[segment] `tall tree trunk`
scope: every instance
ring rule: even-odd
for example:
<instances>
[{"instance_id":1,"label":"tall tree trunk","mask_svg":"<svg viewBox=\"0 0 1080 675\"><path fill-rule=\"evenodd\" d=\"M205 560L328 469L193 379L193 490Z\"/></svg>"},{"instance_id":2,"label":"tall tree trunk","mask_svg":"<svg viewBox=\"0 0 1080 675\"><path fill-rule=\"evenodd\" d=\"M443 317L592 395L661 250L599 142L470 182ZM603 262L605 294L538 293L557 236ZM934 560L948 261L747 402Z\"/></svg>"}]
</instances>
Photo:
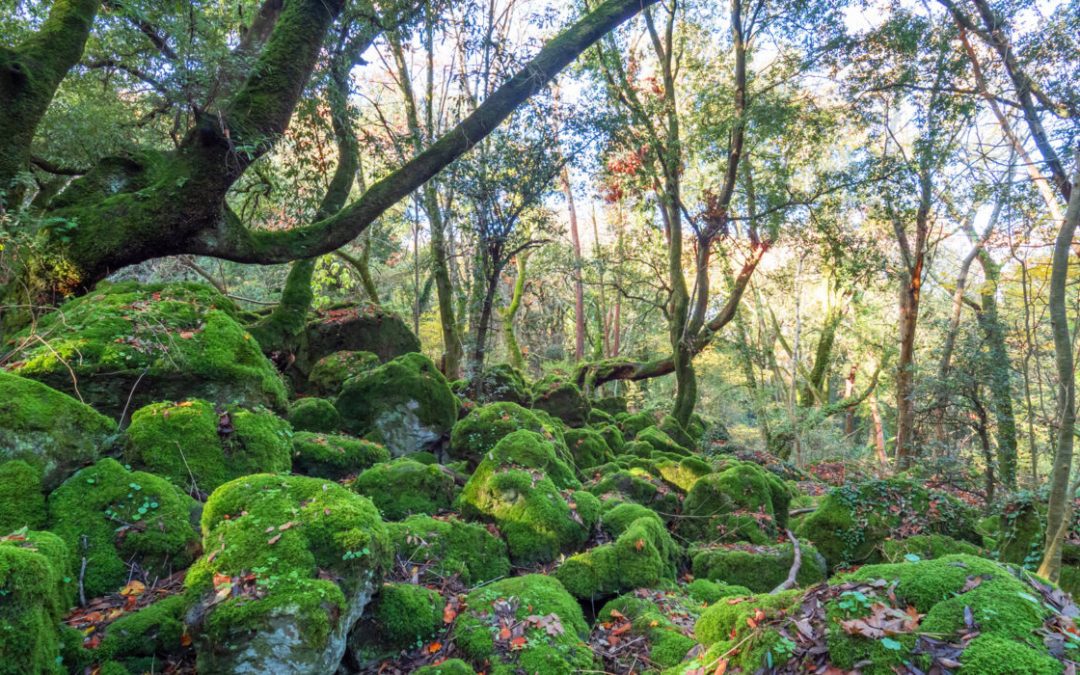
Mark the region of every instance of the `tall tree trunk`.
<instances>
[{"instance_id":1,"label":"tall tree trunk","mask_svg":"<svg viewBox=\"0 0 1080 675\"><path fill-rule=\"evenodd\" d=\"M1044 556L1038 571L1040 575L1056 582L1060 573L1062 544L1067 532L1073 497L1070 493L1069 485L1073 459L1074 432L1076 419L1075 400L1075 375L1066 302L1066 291L1072 242L1080 217L1080 190L1072 190L1065 216L1057 237L1053 253L1049 297L1049 310L1055 350L1055 359L1059 383L1057 445L1051 476ZM1072 185L1080 187L1080 152Z\"/></svg>"},{"instance_id":2,"label":"tall tree trunk","mask_svg":"<svg viewBox=\"0 0 1080 675\"><path fill-rule=\"evenodd\" d=\"M517 275L514 285L511 300L502 318L503 335L511 365L524 373L526 370L526 363L515 334L514 325L514 320L520 308L526 282L527 263L529 255L529 251L523 251L516 256Z\"/></svg>"},{"instance_id":3,"label":"tall tree trunk","mask_svg":"<svg viewBox=\"0 0 1080 675\"><path fill-rule=\"evenodd\" d=\"M568 168L564 165L560 174L560 184L567 203L571 238L574 252L573 267L575 302L575 360L579 362L584 360L586 323L584 304L584 294L582 272L582 257L577 215Z\"/></svg>"}]
</instances>

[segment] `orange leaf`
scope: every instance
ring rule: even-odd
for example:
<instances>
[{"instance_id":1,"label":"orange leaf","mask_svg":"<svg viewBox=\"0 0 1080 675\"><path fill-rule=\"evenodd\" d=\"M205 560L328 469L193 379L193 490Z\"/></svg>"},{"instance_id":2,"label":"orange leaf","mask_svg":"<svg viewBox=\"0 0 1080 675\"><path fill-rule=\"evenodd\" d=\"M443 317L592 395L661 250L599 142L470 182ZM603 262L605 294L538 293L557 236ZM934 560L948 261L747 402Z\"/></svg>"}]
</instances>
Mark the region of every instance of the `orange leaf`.
<instances>
[{"instance_id":1,"label":"orange leaf","mask_svg":"<svg viewBox=\"0 0 1080 675\"><path fill-rule=\"evenodd\" d=\"M452 623L455 619L457 615L457 611L456 610L451 603L447 603L444 609L443 618L444 623Z\"/></svg>"},{"instance_id":2,"label":"orange leaf","mask_svg":"<svg viewBox=\"0 0 1080 675\"><path fill-rule=\"evenodd\" d=\"M718 664L716 668L713 673L713 675L723 675L727 672L727 668L729 663L727 659L722 659Z\"/></svg>"},{"instance_id":3,"label":"orange leaf","mask_svg":"<svg viewBox=\"0 0 1080 675\"><path fill-rule=\"evenodd\" d=\"M128 596L137 596L142 594L146 589L145 585L143 582L136 580L131 580L120 592L121 595Z\"/></svg>"},{"instance_id":4,"label":"orange leaf","mask_svg":"<svg viewBox=\"0 0 1080 675\"><path fill-rule=\"evenodd\" d=\"M510 646L512 650L519 650L524 648L526 644L526 639L523 637L515 637L510 642Z\"/></svg>"},{"instance_id":5,"label":"orange leaf","mask_svg":"<svg viewBox=\"0 0 1080 675\"><path fill-rule=\"evenodd\" d=\"M191 635L184 631L180 639L181 646L186 647L191 646L192 642Z\"/></svg>"},{"instance_id":6,"label":"orange leaf","mask_svg":"<svg viewBox=\"0 0 1080 675\"><path fill-rule=\"evenodd\" d=\"M436 653L442 649L442 645L441 642L436 641L427 646L427 653L432 654Z\"/></svg>"},{"instance_id":7,"label":"orange leaf","mask_svg":"<svg viewBox=\"0 0 1080 675\"><path fill-rule=\"evenodd\" d=\"M500 630L498 635L500 640L506 640L510 639L511 635L511 631L507 627L503 626Z\"/></svg>"},{"instance_id":8,"label":"orange leaf","mask_svg":"<svg viewBox=\"0 0 1080 675\"><path fill-rule=\"evenodd\" d=\"M277 534L269 539L267 542L268 545L272 545L274 544L281 539L282 535L281 534Z\"/></svg>"},{"instance_id":9,"label":"orange leaf","mask_svg":"<svg viewBox=\"0 0 1080 675\"><path fill-rule=\"evenodd\" d=\"M643 539L638 539L635 543L635 549L640 552L645 547L645 543Z\"/></svg>"}]
</instances>

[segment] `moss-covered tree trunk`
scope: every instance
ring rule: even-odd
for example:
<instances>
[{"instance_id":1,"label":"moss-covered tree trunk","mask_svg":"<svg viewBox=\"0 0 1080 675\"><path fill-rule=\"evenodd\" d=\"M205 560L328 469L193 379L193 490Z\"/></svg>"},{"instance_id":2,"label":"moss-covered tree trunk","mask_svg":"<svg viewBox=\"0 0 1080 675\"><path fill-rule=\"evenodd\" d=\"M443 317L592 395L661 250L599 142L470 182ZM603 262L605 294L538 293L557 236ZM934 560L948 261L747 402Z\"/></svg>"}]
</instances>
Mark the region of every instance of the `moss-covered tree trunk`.
<instances>
[{"instance_id":1,"label":"moss-covered tree trunk","mask_svg":"<svg viewBox=\"0 0 1080 675\"><path fill-rule=\"evenodd\" d=\"M1073 459L1074 434L1076 421L1075 376L1066 297L1066 292L1072 243L1080 218L1080 190L1072 190L1065 216L1057 236L1053 253L1048 305L1055 349L1055 360L1058 378L1058 413L1057 448L1050 477L1050 489L1044 554L1038 572L1041 576L1057 581L1060 572L1062 548L1069 524L1067 518L1073 498L1069 488ZM1080 185L1080 156L1078 156L1073 186Z\"/></svg>"},{"instance_id":2,"label":"moss-covered tree trunk","mask_svg":"<svg viewBox=\"0 0 1080 675\"><path fill-rule=\"evenodd\" d=\"M502 318L502 325L504 340L508 353L508 358L512 366L523 372L526 370L526 363L515 333L514 322L521 305L527 278L527 263L529 255L529 251L522 251L516 258L517 275L515 281L510 302Z\"/></svg>"}]
</instances>

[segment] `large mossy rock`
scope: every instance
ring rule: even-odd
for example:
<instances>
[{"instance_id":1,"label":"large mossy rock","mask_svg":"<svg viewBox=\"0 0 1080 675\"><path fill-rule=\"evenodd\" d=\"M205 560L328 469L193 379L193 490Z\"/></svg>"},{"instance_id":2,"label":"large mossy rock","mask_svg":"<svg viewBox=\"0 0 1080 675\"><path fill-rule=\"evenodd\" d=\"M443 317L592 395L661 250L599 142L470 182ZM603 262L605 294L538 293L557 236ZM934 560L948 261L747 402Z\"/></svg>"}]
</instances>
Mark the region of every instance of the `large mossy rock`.
<instances>
[{"instance_id":1,"label":"large mossy rock","mask_svg":"<svg viewBox=\"0 0 1080 675\"><path fill-rule=\"evenodd\" d=\"M722 471L698 478L688 492L683 505L684 518L679 525L679 534L692 540L702 542L722 542L745 541L757 544L765 544L776 540L786 528L791 491L782 481L756 464L731 460Z\"/></svg>"},{"instance_id":2,"label":"large mossy rock","mask_svg":"<svg viewBox=\"0 0 1080 675\"><path fill-rule=\"evenodd\" d=\"M100 451L110 446L117 431L117 424L70 396L33 380L17 376L0 370L0 460L22 460L36 468L41 474L40 480L47 490L58 485L80 467L95 462Z\"/></svg>"},{"instance_id":3,"label":"large mossy rock","mask_svg":"<svg viewBox=\"0 0 1080 675\"><path fill-rule=\"evenodd\" d=\"M697 644L686 625L702 612L702 602L684 593L640 589L614 599L604 605L597 615L594 637L602 637L618 630L616 646L627 643L646 646L649 661L655 669L676 668ZM615 672L638 672L640 666L634 649L614 649L610 657L616 666Z\"/></svg>"},{"instance_id":4,"label":"large mossy rock","mask_svg":"<svg viewBox=\"0 0 1080 675\"><path fill-rule=\"evenodd\" d=\"M912 481L901 479L888 479L846 484L833 490L821 500L816 510L801 520L797 534L813 543L832 567L853 563L877 562L881 560L881 544L887 539L902 539L918 534L941 534L978 544L981 539L975 529L975 513L971 508L948 494L928 489Z\"/></svg>"},{"instance_id":5,"label":"large mossy rock","mask_svg":"<svg viewBox=\"0 0 1080 675\"><path fill-rule=\"evenodd\" d=\"M41 475L38 469L21 460L0 462L0 535L24 528L35 530L40 529L45 525L47 518L47 507L41 483Z\"/></svg>"},{"instance_id":6,"label":"large mossy rock","mask_svg":"<svg viewBox=\"0 0 1080 675\"><path fill-rule=\"evenodd\" d=\"M316 319L307 324L302 346L295 365L306 375L312 372L315 364L325 357L338 352L367 352L375 354L380 361L385 362L409 353L419 352L421 348L420 341L403 320L397 315L371 304L318 311Z\"/></svg>"},{"instance_id":7,"label":"large mossy rock","mask_svg":"<svg viewBox=\"0 0 1080 675\"><path fill-rule=\"evenodd\" d=\"M15 354L10 370L76 396L113 419L156 400L181 400L194 396L221 404L237 402L282 409L286 402L285 386L274 366L262 353L258 344L237 320L237 311L232 302L208 286L193 283L146 285L129 282L101 285L93 292L65 303L34 326L12 336L5 346L26 345ZM44 340L29 340L30 330Z\"/></svg>"},{"instance_id":8,"label":"large mossy rock","mask_svg":"<svg viewBox=\"0 0 1080 675\"><path fill-rule=\"evenodd\" d=\"M566 449L564 434L560 424L548 421L533 411L511 402L498 402L475 408L453 426L447 455L456 460L466 461L471 466L476 466L493 447L506 435L519 430L528 430L542 435L554 444L561 459L568 460L570 456Z\"/></svg>"},{"instance_id":9,"label":"large mossy rock","mask_svg":"<svg viewBox=\"0 0 1080 675\"><path fill-rule=\"evenodd\" d=\"M407 583L384 583L364 616L354 627L348 639L350 655L357 665L363 667L377 666L379 661L395 658L401 651L430 641L443 626L443 612L446 602L438 591L420 585Z\"/></svg>"},{"instance_id":10,"label":"large mossy rock","mask_svg":"<svg viewBox=\"0 0 1080 675\"><path fill-rule=\"evenodd\" d=\"M492 675L512 675L516 673L542 673L546 675L568 675L594 669L593 653L584 642L589 632L581 607L555 578L536 574L531 574L497 581L470 593L466 600L467 610L458 617L453 634L456 644L468 659ZM511 649L511 636L502 634L500 626L520 624L524 626L523 640ZM557 623L558 628L548 630Z\"/></svg>"},{"instance_id":11,"label":"large mossy rock","mask_svg":"<svg viewBox=\"0 0 1080 675\"><path fill-rule=\"evenodd\" d=\"M306 432L297 432L292 437L293 455L293 472L313 477L339 480L359 474L377 464L391 460L389 452L381 445L368 441L341 435Z\"/></svg>"},{"instance_id":12,"label":"large mossy rock","mask_svg":"<svg viewBox=\"0 0 1080 675\"><path fill-rule=\"evenodd\" d=\"M692 571L695 578L706 579L745 587L755 593L768 593L787 579L794 560L794 550L792 544L774 545L725 544L691 551ZM802 542L800 567L796 579L797 586L806 587L826 579L827 569L825 559L810 545Z\"/></svg>"},{"instance_id":13,"label":"large mossy rock","mask_svg":"<svg viewBox=\"0 0 1080 675\"><path fill-rule=\"evenodd\" d=\"M381 443L396 457L415 452L433 449L448 435L457 419L459 404L446 379L431 360L419 353L411 353L397 358L370 371L345 382L335 404L343 419L346 430L353 434Z\"/></svg>"},{"instance_id":14,"label":"large mossy rock","mask_svg":"<svg viewBox=\"0 0 1080 675\"><path fill-rule=\"evenodd\" d=\"M185 593L164 597L136 611L124 614L109 625L98 647L90 652L98 663L109 661L120 664L129 673L139 673L154 672L160 669L160 664L175 656L184 642L186 629L183 622L190 600Z\"/></svg>"},{"instance_id":15,"label":"large mossy rock","mask_svg":"<svg viewBox=\"0 0 1080 675\"><path fill-rule=\"evenodd\" d=\"M417 568L421 583L445 583L447 579L455 576L465 585L471 587L508 575L510 566L505 542L492 534L484 526L455 519L437 519L423 515L414 515L401 522L387 524L398 562L403 565Z\"/></svg>"},{"instance_id":16,"label":"large mossy rock","mask_svg":"<svg viewBox=\"0 0 1080 675\"><path fill-rule=\"evenodd\" d=\"M556 382L540 381L536 386L532 406L549 414L563 421L568 427L584 427L588 422L590 407L589 401L575 384L568 382Z\"/></svg>"},{"instance_id":17,"label":"large mossy rock","mask_svg":"<svg viewBox=\"0 0 1080 675\"><path fill-rule=\"evenodd\" d=\"M615 541L569 557L556 569L555 576L572 595L581 599L594 599L639 588L651 588L660 585L665 581L674 582L676 572L675 559L676 548L662 520L653 513L636 519L616 535Z\"/></svg>"},{"instance_id":18,"label":"large mossy rock","mask_svg":"<svg viewBox=\"0 0 1080 675\"><path fill-rule=\"evenodd\" d=\"M61 619L74 600L75 584L70 552L60 538L48 532L29 531L0 537L0 672L14 674L56 674L68 672L61 665Z\"/></svg>"},{"instance_id":19,"label":"large mossy rock","mask_svg":"<svg viewBox=\"0 0 1080 675\"><path fill-rule=\"evenodd\" d=\"M650 508L666 520L675 517L680 510L683 496L677 488L671 485L653 472L654 467L621 461L617 461L591 469L592 478L586 485L586 490L604 502L630 502Z\"/></svg>"},{"instance_id":20,"label":"large mossy rock","mask_svg":"<svg viewBox=\"0 0 1080 675\"><path fill-rule=\"evenodd\" d=\"M577 491L580 486L572 469L557 457L553 445L543 437L531 431L520 430L503 437L484 458L466 484L458 501L465 516L493 520L505 537L512 561L520 565L551 562L562 553L573 550L585 542L599 515L599 501L589 493Z\"/></svg>"},{"instance_id":21,"label":"large mossy rock","mask_svg":"<svg viewBox=\"0 0 1080 675\"><path fill-rule=\"evenodd\" d=\"M578 469L586 473L588 469L607 463L615 457L604 436L594 430L586 427L579 429L569 429L565 434L565 441Z\"/></svg>"},{"instance_id":22,"label":"large mossy rock","mask_svg":"<svg viewBox=\"0 0 1080 675\"><path fill-rule=\"evenodd\" d=\"M325 434L338 432L342 427L342 420L332 401L316 397L305 397L292 402L289 406L286 418L294 430L321 433Z\"/></svg>"},{"instance_id":23,"label":"large mossy rock","mask_svg":"<svg viewBox=\"0 0 1080 675\"><path fill-rule=\"evenodd\" d=\"M74 557L87 560L81 575L86 598L94 597L118 591L131 577L131 564L150 578L163 578L191 563L198 551L198 535L192 522L197 512L197 503L164 478L140 471L130 471L113 459L107 458L76 473L48 496L50 530L62 538Z\"/></svg>"},{"instance_id":24,"label":"large mossy rock","mask_svg":"<svg viewBox=\"0 0 1080 675\"><path fill-rule=\"evenodd\" d=\"M841 575L810 591L751 597L735 605L721 602L707 608L696 625L696 635L709 650L697 659L703 664L727 652L731 668L750 672L776 665L797 673L817 668L818 657L781 638L805 631L824 640L829 666L846 673L856 669L867 675L889 675L896 672L915 672L905 664L913 665L921 672L955 672L982 675L1017 673L1047 675L1063 673L1070 649L1054 646L1069 642L1068 629L1052 626L1071 626L1077 610L1070 600L1054 588L1017 569L975 556L952 555L933 560L865 566L853 573ZM732 650L738 643L746 648Z\"/></svg>"},{"instance_id":25,"label":"large mossy rock","mask_svg":"<svg viewBox=\"0 0 1080 675\"><path fill-rule=\"evenodd\" d=\"M386 520L401 520L411 515L420 514L432 515L450 508L458 493L458 489L452 476L442 471L439 465L425 464L403 457L392 461L374 465L358 476L352 486L355 491L371 499Z\"/></svg>"},{"instance_id":26,"label":"large mossy rock","mask_svg":"<svg viewBox=\"0 0 1080 675\"><path fill-rule=\"evenodd\" d=\"M347 634L363 613L393 555L386 530L372 502L332 482L311 478L259 474L239 478L220 487L207 501L202 518L204 555L189 570L185 584L199 599L186 618L194 640L199 673L335 673L345 651Z\"/></svg>"},{"instance_id":27,"label":"large mossy rock","mask_svg":"<svg viewBox=\"0 0 1080 675\"><path fill-rule=\"evenodd\" d=\"M248 474L264 472L288 472L291 467L293 431L288 423L267 410L249 410L232 406L217 406L205 400L189 400L178 403L166 402L152 404L135 412L126 433L125 458L133 466L166 478L189 494L207 494L231 479Z\"/></svg>"},{"instance_id":28,"label":"large mossy rock","mask_svg":"<svg viewBox=\"0 0 1080 675\"><path fill-rule=\"evenodd\" d=\"M324 356L315 363L308 375L308 389L317 396L336 397L345 381L353 377L366 373L379 365L380 361L376 354L366 351L340 351Z\"/></svg>"},{"instance_id":29,"label":"large mossy rock","mask_svg":"<svg viewBox=\"0 0 1080 675\"><path fill-rule=\"evenodd\" d=\"M533 399L528 385L522 373L509 364L498 364L487 368L466 388L479 403L509 402L528 407Z\"/></svg>"}]
</instances>

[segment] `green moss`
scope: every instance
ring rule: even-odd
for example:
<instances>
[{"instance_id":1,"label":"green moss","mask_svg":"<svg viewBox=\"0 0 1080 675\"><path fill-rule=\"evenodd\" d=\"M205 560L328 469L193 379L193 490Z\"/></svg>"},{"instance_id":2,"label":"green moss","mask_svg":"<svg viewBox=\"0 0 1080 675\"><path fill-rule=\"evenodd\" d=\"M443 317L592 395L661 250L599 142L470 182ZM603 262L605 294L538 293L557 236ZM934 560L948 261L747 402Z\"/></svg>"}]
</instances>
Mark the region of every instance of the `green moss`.
<instances>
[{"instance_id":1,"label":"green moss","mask_svg":"<svg viewBox=\"0 0 1080 675\"><path fill-rule=\"evenodd\" d=\"M381 647L396 650L414 646L432 638L442 626L443 609L446 603L438 592L424 587L410 584L395 583L383 585L372 607L371 622L379 634L373 641Z\"/></svg>"},{"instance_id":2,"label":"green moss","mask_svg":"<svg viewBox=\"0 0 1080 675\"><path fill-rule=\"evenodd\" d=\"M743 586L732 585L705 579L695 579L684 587L685 592L694 600L709 605L717 602L722 599L734 597L744 597L753 595L751 590Z\"/></svg>"},{"instance_id":3,"label":"green moss","mask_svg":"<svg viewBox=\"0 0 1080 675\"><path fill-rule=\"evenodd\" d=\"M291 466L292 448L292 430L288 423L265 410L248 410L232 406L219 409L206 400L189 400L179 403L166 402L149 405L135 412L126 434L125 457L133 466L146 469L166 478L189 493L209 493L232 478L258 472L288 472Z\"/></svg>"},{"instance_id":4,"label":"green moss","mask_svg":"<svg viewBox=\"0 0 1080 675\"><path fill-rule=\"evenodd\" d=\"M330 400L320 398L309 397L297 400L290 405L286 419L295 430L322 433L333 433L341 428L342 422L340 415Z\"/></svg>"},{"instance_id":5,"label":"green moss","mask_svg":"<svg viewBox=\"0 0 1080 675\"><path fill-rule=\"evenodd\" d=\"M685 518L678 524L681 535L699 541L746 541L759 544L773 542L786 527L790 493L788 487L776 477L755 464L732 461L725 470L699 478L687 495L683 507Z\"/></svg>"},{"instance_id":6,"label":"green moss","mask_svg":"<svg viewBox=\"0 0 1080 675\"><path fill-rule=\"evenodd\" d=\"M372 502L335 483L313 478L259 474L236 479L218 488L207 501L202 516L203 547L206 554L190 568L184 584L201 600L202 619L193 629L199 672L271 671L282 668L320 670L340 661L345 645L345 633L359 617L391 561L392 551L387 533ZM239 591L216 602L216 592L233 584L235 578L250 578Z\"/></svg>"},{"instance_id":7,"label":"green moss","mask_svg":"<svg viewBox=\"0 0 1080 675\"><path fill-rule=\"evenodd\" d=\"M462 513L468 517L481 517L493 520L505 536L512 560L518 565L554 561L560 553L581 545L588 537L599 511L595 498L571 491L579 486L572 470L556 456L552 444L534 432L521 430L511 433L500 440L479 465L463 489L460 500Z\"/></svg>"},{"instance_id":8,"label":"green moss","mask_svg":"<svg viewBox=\"0 0 1080 675\"><path fill-rule=\"evenodd\" d=\"M528 407L531 403L532 397L525 379L522 373L509 364L499 364L486 368L470 389L478 394L477 401L481 403L504 402L509 402Z\"/></svg>"},{"instance_id":9,"label":"green moss","mask_svg":"<svg viewBox=\"0 0 1080 675\"><path fill-rule=\"evenodd\" d=\"M46 504L41 484L41 475L38 469L21 460L0 462L0 533L7 533L21 528L38 529L44 526L47 516Z\"/></svg>"},{"instance_id":10,"label":"green moss","mask_svg":"<svg viewBox=\"0 0 1080 675\"><path fill-rule=\"evenodd\" d=\"M104 637L94 655L101 660L109 659L120 662L134 672L144 672L152 669L155 661L160 665L182 648L182 637L184 633L184 615L191 601L186 595L174 595L159 600L133 613L123 615L107 627Z\"/></svg>"},{"instance_id":11,"label":"green moss","mask_svg":"<svg viewBox=\"0 0 1080 675\"><path fill-rule=\"evenodd\" d=\"M834 567L848 563L875 562L881 559L881 543L896 533L942 534L966 541L977 542L981 539L975 530L973 510L947 494L931 491L913 482L901 479L891 479L850 483L834 489L821 500L816 510L801 520L798 530L799 537L810 540L825 557L830 566Z\"/></svg>"},{"instance_id":12,"label":"green moss","mask_svg":"<svg viewBox=\"0 0 1080 675\"><path fill-rule=\"evenodd\" d=\"M797 602L801 595L800 591L792 590L775 594L747 596L746 601L733 604L721 601L711 605L703 611L695 626L695 634L702 645L708 647L718 643L727 643L733 633L745 633L748 625L746 619L754 616L759 608L767 617L774 617L787 610Z\"/></svg>"},{"instance_id":13,"label":"green moss","mask_svg":"<svg viewBox=\"0 0 1080 675\"><path fill-rule=\"evenodd\" d=\"M638 467L624 468L615 463L596 469L594 478L587 486L588 491L604 501L626 501L646 506L666 518L672 518L681 509L680 494L669 485L643 468Z\"/></svg>"},{"instance_id":14,"label":"green moss","mask_svg":"<svg viewBox=\"0 0 1080 675\"><path fill-rule=\"evenodd\" d=\"M22 460L35 467L41 474L41 481L46 489L54 488L81 466L95 461L100 451L107 448L116 432L116 424L75 399L40 383L0 370L0 460Z\"/></svg>"},{"instance_id":15,"label":"green moss","mask_svg":"<svg viewBox=\"0 0 1080 675\"><path fill-rule=\"evenodd\" d=\"M675 594L662 594L663 608L652 600L631 595L623 595L607 603L597 615L597 621L617 623L628 620L631 624L630 630L622 636L623 640L643 638L648 646L648 658L654 668L671 668L680 664L688 652L698 643L668 617L671 612L693 616L698 609Z\"/></svg>"},{"instance_id":16,"label":"green moss","mask_svg":"<svg viewBox=\"0 0 1080 675\"><path fill-rule=\"evenodd\" d=\"M577 386L570 382L538 383L539 390L535 394L533 401L533 407L544 411L556 418L560 419L570 427L581 427L587 425L590 408L589 403Z\"/></svg>"},{"instance_id":17,"label":"green moss","mask_svg":"<svg viewBox=\"0 0 1080 675\"><path fill-rule=\"evenodd\" d=\"M1043 528L1045 519L1040 504L1031 493L1019 495L1004 505L998 518L1000 530L997 534L996 547L1001 560L1016 564L1036 566L1041 559L1044 540Z\"/></svg>"},{"instance_id":18,"label":"green moss","mask_svg":"<svg viewBox=\"0 0 1080 675\"><path fill-rule=\"evenodd\" d=\"M888 540L882 543L882 554L885 562L899 562L913 556L920 559L932 559L952 554L980 555L980 549L971 543L960 541L944 535L931 534L929 535L917 535L901 540Z\"/></svg>"},{"instance_id":19,"label":"green moss","mask_svg":"<svg viewBox=\"0 0 1080 675\"><path fill-rule=\"evenodd\" d=\"M293 457L293 468L296 473L316 477L337 480L356 474L381 462L389 461L391 455L383 446L367 441L340 435L303 432L297 432L292 437Z\"/></svg>"},{"instance_id":20,"label":"green moss","mask_svg":"<svg viewBox=\"0 0 1080 675\"><path fill-rule=\"evenodd\" d=\"M676 571L674 561L670 559L670 553L675 547L661 521L654 516L640 518L632 523L614 542L598 546L583 553L569 557L556 569L555 576L573 596L584 599L592 599L637 588L654 587L666 579L674 581Z\"/></svg>"},{"instance_id":21,"label":"green moss","mask_svg":"<svg viewBox=\"0 0 1080 675\"><path fill-rule=\"evenodd\" d=\"M648 443L656 451L670 453L677 456L688 456L691 454L689 450L682 446L666 433L658 428L651 426L638 431L635 437L636 441Z\"/></svg>"},{"instance_id":22,"label":"green moss","mask_svg":"<svg viewBox=\"0 0 1080 675\"><path fill-rule=\"evenodd\" d=\"M62 538L73 556L87 560L83 580L86 598L94 597L119 590L130 577L129 564L135 564L151 578L166 576L190 564L197 548L198 536L192 524L192 517L197 507L197 503L163 478L139 471L129 471L114 460L107 458L74 474L49 496L50 530Z\"/></svg>"},{"instance_id":23,"label":"green moss","mask_svg":"<svg viewBox=\"0 0 1080 675\"><path fill-rule=\"evenodd\" d=\"M388 523L387 528L398 559L401 563L418 566L423 583L441 583L446 579L456 575L465 586L474 586L506 575L511 571L506 544L482 526L455 519L438 520L425 515L415 515L399 523Z\"/></svg>"},{"instance_id":24,"label":"green moss","mask_svg":"<svg viewBox=\"0 0 1080 675\"><path fill-rule=\"evenodd\" d=\"M690 552L693 573L696 578L708 579L746 587L756 593L767 593L785 581L793 563L793 548L791 544L775 546L743 546L736 544ZM803 543L801 564L796 579L798 586L806 587L825 580L827 571L824 559L812 546Z\"/></svg>"},{"instance_id":25,"label":"green moss","mask_svg":"<svg viewBox=\"0 0 1080 675\"><path fill-rule=\"evenodd\" d=\"M657 429L665 434L677 444L683 448L693 448L697 445L694 439L687 430L671 415L665 415L657 427Z\"/></svg>"},{"instance_id":26,"label":"green moss","mask_svg":"<svg viewBox=\"0 0 1080 675\"><path fill-rule=\"evenodd\" d=\"M565 435L565 440L576 466L583 471L607 462L613 457L612 451L602 436L594 430L586 428L568 430Z\"/></svg>"},{"instance_id":27,"label":"green moss","mask_svg":"<svg viewBox=\"0 0 1080 675\"><path fill-rule=\"evenodd\" d=\"M275 367L262 353L258 345L237 321L235 305L208 286L192 283L148 285L126 283L100 284L94 292L67 302L55 312L41 318L32 330L52 336L47 344L31 341L12 368L15 372L74 395L73 371L83 399L105 414L118 418L125 409L135 409L156 400L196 397L223 404L237 401L283 408L286 400L284 385ZM27 343L28 331L11 337L9 345Z\"/></svg>"},{"instance_id":28,"label":"green moss","mask_svg":"<svg viewBox=\"0 0 1080 675\"><path fill-rule=\"evenodd\" d=\"M667 459L656 462L654 466L659 474L664 480L683 491L689 491L698 479L713 472L713 468L706 462L696 457L687 457L676 460Z\"/></svg>"},{"instance_id":29,"label":"green moss","mask_svg":"<svg viewBox=\"0 0 1080 675\"><path fill-rule=\"evenodd\" d=\"M608 424L599 427L598 432L604 439L608 446L614 454L621 454L626 444L623 434L615 424Z\"/></svg>"},{"instance_id":30,"label":"green moss","mask_svg":"<svg viewBox=\"0 0 1080 675\"><path fill-rule=\"evenodd\" d=\"M584 641L589 632L580 606L555 578L532 574L498 581L470 593L466 600L467 610L459 616L453 634L456 644L470 661L493 675L509 675L519 672L565 675L595 668L592 653ZM524 621L529 615L542 617L555 614L564 630L561 634L553 635L533 623L525 623L525 646L517 651L496 651L500 614L496 611L495 602L515 621Z\"/></svg>"},{"instance_id":31,"label":"green moss","mask_svg":"<svg viewBox=\"0 0 1080 675\"><path fill-rule=\"evenodd\" d=\"M565 461L569 461L570 455L565 444L564 434L559 426L545 422L535 412L510 402L499 402L476 408L453 426L448 453L452 458L467 461L472 466L476 466L493 447L505 436L514 431L525 429L541 434L556 446L560 456Z\"/></svg>"},{"instance_id":32,"label":"green moss","mask_svg":"<svg viewBox=\"0 0 1080 675\"><path fill-rule=\"evenodd\" d=\"M475 675L476 671L471 666L459 659L450 659L438 664L428 666L424 666L414 671L414 675Z\"/></svg>"},{"instance_id":33,"label":"green moss","mask_svg":"<svg viewBox=\"0 0 1080 675\"><path fill-rule=\"evenodd\" d=\"M400 520L415 514L433 514L449 509L457 495L457 488L453 478L436 465L426 465L403 457L391 462L377 464L359 475L352 486L355 491L369 497L387 520Z\"/></svg>"},{"instance_id":34,"label":"green moss","mask_svg":"<svg viewBox=\"0 0 1080 675\"><path fill-rule=\"evenodd\" d=\"M627 440L635 439L638 433L643 430L656 424L656 420L652 414L643 411L629 415L621 419L619 424Z\"/></svg>"},{"instance_id":35,"label":"green moss","mask_svg":"<svg viewBox=\"0 0 1080 675\"><path fill-rule=\"evenodd\" d=\"M619 396L608 396L599 398L592 401L593 409L600 410L612 416L627 413L627 402L625 397Z\"/></svg>"},{"instance_id":36,"label":"green moss","mask_svg":"<svg viewBox=\"0 0 1080 675\"><path fill-rule=\"evenodd\" d=\"M335 404L343 419L346 430L355 435L362 436L386 446L394 456L431 448L449 433L457 419L459 404L446 379L431 360L422 354L412 353L397 358L345 382Z\"/></svg>"},{"instance_id":37,"label":"green moss","mask_svg":"<svg viewBox=\"0 0 1080 675\"><path fill-rule=\"evenodd\" d=\"M1062 663L1043 651L991 635L983 635L972 640L963 653L959 673L966 675L1013 675L1018 672L1030 675L1058 675L1064 671Z\"/></svg>"},{"instance_id":38,"label":"green moss","mask_svg":"<svg viewBox=\"0 0 1080 675\"><path fill-rule=\"evenodd\" d=\"M359 376L377 367L379 363L379 359L377 355L371 352L363 351L339 351L325 356L317 361L311 369L308 376L309 387L314 394L321 396L334 397L338 395L345 381L353 377Z\"/></svg>"},{"instance_id":39,"label":"green moss","mask_svg":"<svg viewBox=\"0 0 1080 675\"><path fill-rule=\"evenodd\" d=\"M59 538L47 532L24 532L14 536L0 537L0 664L0 670L6 673L59 673L67 671L60 667L61 641L60 620L73 599L72 572L68 549Z\"/></svg>"},{"instance_id":40,"label":"green moss","mask_svg":"<svg viewBox=\"0 0 1080 675\"><path fill-rule=\"evenodd\" d=\"M615 418L610 414L594 407L590 409L588 417L588 424L596 427L615 424Z\"/></svg>"}]
</instances>

